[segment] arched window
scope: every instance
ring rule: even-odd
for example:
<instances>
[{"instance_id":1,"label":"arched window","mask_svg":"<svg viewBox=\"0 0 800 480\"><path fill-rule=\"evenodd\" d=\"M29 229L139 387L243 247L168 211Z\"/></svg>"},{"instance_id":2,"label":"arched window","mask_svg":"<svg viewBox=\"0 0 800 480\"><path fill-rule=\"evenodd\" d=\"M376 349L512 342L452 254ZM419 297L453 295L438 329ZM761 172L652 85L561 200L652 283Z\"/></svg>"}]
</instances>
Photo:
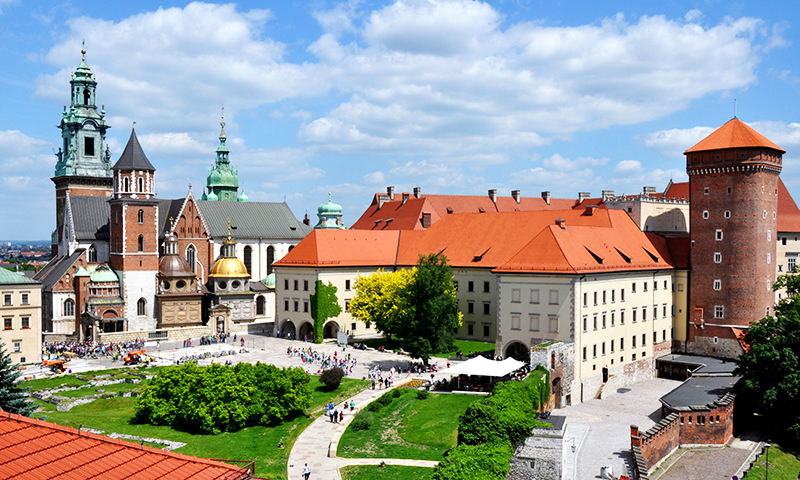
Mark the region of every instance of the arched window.
<instances>
[{"instance_id":1,"label":"arched window","mask_svg":"<svg viewBox=\"0 0 800 480\"><path fill-rule=\"evenodd\" d=\"M139 235L138 240L138 252L143 252L144 250L144 240L143 235Z\"/></svg>"},{"instance_id":2,"label":"arched window","mask_svg":"<svg viewBox=\"0 0 800 480\"><path fill-rule=\"evenodd\" d=\"M192 271L196 273L196 248L192 245L188 245L186 252L186 259L190 266Z\"/></svg>"},{"instance_id":3,"label":"arched window","mask_svg":"<svg viewBox=\"0 0 800 480\"><path fill-rule=\"evenodd\" d=\"M84 101L84 105L89 105L90 103L91 94L89 88L85 88L83 92Z\"/></svg>"},{"instance_id":4,"label":"arched window","mask_svg":"<svg viewBox=\"0 0 800 480\"><path fill-rule=\"evenodd\" d=\"M256 314L259 315L264 315L265 309L265 300L263 296L258 296L256 300Z\"/></svg>"},{"instance_id":5,"label":"arched window","mask_svg":"<svg viewBox=\"0 0 800 480\"><path fill-rule=\"evenodd\" d=\"M137 315L142 316L146 316L147 314L147 304L145 299L144 298L140 298L137 303Z\"/></svg>"},{"instance_id":6,"label":"arched window","mask_svg":"<svg viewBox=\"0 0 800 480\"><path fill-rule=\"evenodd\" d=\"M144 222L144 214L143 210L140 209L138 212L138 222L139 224L143 224Z\"/></svg>"},{"instance_id":7,"label":"arched window","mask_svg":"<svg viewBox=\"0 0 800 480\"><path fill-rule=\"evenodd\" d=\"M248 272L248 273L252 275L252 248L249 246L245 246L244 249L243 253L244 257L244 263Z\"/></svg>"},{"instance_id":8,"label":"arched window","mask_svg":"<svg viewBox=\"0 0 800 480\"><path fill-rule=\"evenodd\" d=\"M144 191L144 187L143 178L139 177L137 181L138 183L138 190L139 192L143 192Z\"/></svg>"},{"instance_id":9,"label":"arched window","mask_svg":"<svg viewBox=\"0 0 800 480\"><path fill-rule=\"evenodd\" d=\"M70 299L66 299L68 300L65 300L63 305L64 309L63 315L66 316L74 316L75 304L74 300Z\"/></svg>"},{"instance_id":10,"label":"arched window","mask_svg":"<svg viewBox=\"0 0 800 480\"><path fill-rule=\"evenodd\" d=\"M95 247L93 244L89 246L88 253L88 262L91 263L96 263L97 261L97 252Z\"/></svg>"},{"instance_id":11,"label":"arched window","mask_svg":"<svg viewBox=\"0 0 800 480\"><path fill-rule=\"evenodd\" d=\"M123 192L129 192L130 190L130 182L129 178L125 177L123 180Z\"/></svg>"},{"instance_id":12,"label":"arched window","mask_svg":"<svg viewBox=\"0 0 800 480\"><path fill-rule=\"evenodd\" d=\"M292 251L293 250L295 246L293 245L291 246L289 246L288 251Z\"/></svg>"},{"instance_id":13,"label":"arched window","mask_svg":"<svg viewBox=\"0 0 800 480\"><path fill-rule=\"evenodd\" d=\"M267 249L267 274L271 274L272 272L272 264L274 263L275 251L274 247L270 245Z\"/></svg>"}]
</instances>

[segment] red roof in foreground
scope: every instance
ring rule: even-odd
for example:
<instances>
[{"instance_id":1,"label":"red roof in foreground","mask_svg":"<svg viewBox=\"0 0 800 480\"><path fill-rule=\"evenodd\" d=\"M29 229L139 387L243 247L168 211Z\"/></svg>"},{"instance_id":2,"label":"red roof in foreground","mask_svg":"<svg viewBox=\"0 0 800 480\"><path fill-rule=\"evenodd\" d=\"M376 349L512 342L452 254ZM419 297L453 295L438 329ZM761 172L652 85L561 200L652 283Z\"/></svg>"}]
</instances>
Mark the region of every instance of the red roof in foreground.
<instances>
[{"instance_id":1,"label":"red roof in foreground","mask_svg":"<svg viewBox=\"0 0 800 480\"><path fill-rule=\"evenodd\" d=\"M734 118L713 132L694 146L684 152L685 154L702 151L716 150L732 148L761 147L773 149L785 153L785 151L774 143L753 129L737 118Z\"/></svg>"},{"instance_id":2,"label":"red roof in foreground","mask_svg":"<svg viewBox=\"0 0 800 480\"><path fill-rule=\"evenodd\" d=\"M741 346L744 353L749 353L751 346L746 340L746 334L747 330L741 328L731 327L733 332Z\"/></svg>"},{"instance_id":3,"label":"red roof in foreground","mask_svg":"<svg viewBox=\"0 0 800 480\"><path fill-rule=\"evenodd\" d=\"M153 479L195 479L199 480L224 479L253 479L252 470L232 465L162 450L87 432L14 414L0 410L0 479L49 479L53 478L74 479L117 479L130 478Z\"/></svg>"}]
</instances>

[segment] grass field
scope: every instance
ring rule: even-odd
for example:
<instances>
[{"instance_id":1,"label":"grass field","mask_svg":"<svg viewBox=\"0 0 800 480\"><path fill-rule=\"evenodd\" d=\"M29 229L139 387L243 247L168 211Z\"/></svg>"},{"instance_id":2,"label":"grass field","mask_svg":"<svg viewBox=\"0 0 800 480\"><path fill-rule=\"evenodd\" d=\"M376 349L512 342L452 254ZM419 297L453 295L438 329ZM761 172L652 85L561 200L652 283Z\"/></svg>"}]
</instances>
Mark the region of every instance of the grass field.
<instances>
[{"instance_id":1,"label":"grass field","mask_svg":"<svg viewBox=\"0 0 800 480\"><path fill-rule=\"evenodd\" d=\"M447 358L451 356L455 356L458 351L461 350L465 358L468 356L469 352L494 352L495 348L495 344L491 342L485 342L462 340L454 340L455 348L451 351L436 353L433 357L443 358ZM386 349L395 350L402 346L402 342L395 340L389 341L383 337L362 341L368 347L377 349L382 346Z\"/></svg>"},{"instance_id":2,"label":"grass field","mask_svg":"<svg viewBox=\"0 0 800 480\"><path fill-rule=\"evenodd\" d=\"M797 452L786 451L781 448L781 446L773 443L769 450L769 480L797 480L800 476L800 457ZM766 455L762 455L754 467L747 474L747 480L755 479L760 480L767 478L765 469L766 461Z\"/></svg>"},{"instance_id":3,"label":"grass field","mask_svg":"<svg viewBox=\"0 0 800 480\"><path fill-rule=\"evenodd\" d=\"M108 433L115 432L139 436L177 441L188 444L176 451L184 454L208 458L243 460L255 460L257 476L277 480L286 478L286 465L291 447L299 434L312 422L314 418L300 417L276 427L250 427L237 432L214 435L198 435L176 430L170 427L133 423L134 411L132 398L115 397L110 399L98 400L88 404L75 407L68 412L57 412L54 405L44 404L43 410L35 416L68 426L99 429ZM367 387L368 382L352 379L344 379L336 392L327 392L315 377L311 377L312 403L310 411L315 412L320 411L325 402L332 400L336 402L352 396ZM119 384L127 386L136 387L130 384ZM108 389L113 386L101 387ZM282 443L284 448L278 448Z\"/></svg>"},{"instance_id":4,"label":"grass field","mask_svg":"<svg viewBox=\"0 0 800 480\"><path fill-rule=\"evenodd\" d=\"M389 465L383 468L376 465L369 465L365 466L349 466L341 468L342 480L429 480L432 476L434 469L425 467L413 467Z\"/></svg>"},{"instance_id":5,"label":"grass field","mask_svg":"<svg viewBox=\"0 0 800 480\"><path fill-rule=\"evenodd\" d=\"M340 457L351 458L398 458L440 461L443 457L443 452L456 446L458 418L477 397L473 396L452 394L431 394L429 398L424 400L417 399L416 390L402 389L403 395L377 412L370 412L374 419L374 425L368 430L354 431L351 424L340 440L337 453Z\"/></svg>"}]
</instances>

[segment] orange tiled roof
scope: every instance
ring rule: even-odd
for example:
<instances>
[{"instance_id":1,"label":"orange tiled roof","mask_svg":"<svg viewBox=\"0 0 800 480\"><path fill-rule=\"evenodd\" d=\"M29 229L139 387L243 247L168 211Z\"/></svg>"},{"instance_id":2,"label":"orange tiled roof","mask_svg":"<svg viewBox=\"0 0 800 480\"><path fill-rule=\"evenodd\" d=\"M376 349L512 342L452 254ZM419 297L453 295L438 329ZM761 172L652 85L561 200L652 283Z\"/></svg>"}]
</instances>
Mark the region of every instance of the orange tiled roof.
<instances>
[{"instance_id":1,"label":"orange tiled roof","mask_svg":"<svg viewBox=\"0 0 800 480\"><path fill-rule=\"evenodd\" d=\"M237 466L162 450L87 432L10 413L0 410L0 479L100 478L105 479L132 478L163 479L211 479L234 478L239 479L252 478L252 472L242 471L241 476L235 473L240 470Z\"/></svg>"},{"instance_id":2,"label":"orange tiled roof","mask_svg":"<svg viewBox=\"0 0 800 480\"><path fill-rule=\"evenodd\" d=\"M665 199L684 199L689 200L690 196L690 182L684 182L674 183L670 182L670 184L667 189L664 195Z\"/></svg>"},{"instance_id":3,"label":"orange tiled roof","mask_svg":"<svg viewBox=\"0 0 800 480\"><path fill-rule=\"evenodd\" d=\"M413 232L401 232L396 230L378 231L323 229L315 229L307 236L286 255L273 265L300 267L304 266L323 267L370 266L389 266L394 265L398 248L398 239L401 234L408 234Z\"/></svg>"},{"instance_id":4,"label":"orange tiled roof","mask_svg":"<svg viewBox=\"0 0 800 480\"><path fill-rule=\"evenodd\" d=\"M779 232L800 232L800 210L782 180L779 177L778 196L778 201L777 224Z\"/></svg>"},{"instance_id":5,"label":"orange tiled roof","mask_svg":"<svg viewBox=\"0 0 800 480\"><path fill-rule=\"evenodd\" d=\"M733 118L694 146L684 152L686 154L694 152L732 148L753 147L763 147L778 150L785 154L784 150L737 118Z\"/></svg>"},{"instance_id":6,"label":"orange tiled roof","mask_svg":"<svg viewBox=\"0 0 800 480\"><path fill-rule=\"evenodd\" d=\"M736 338L740 344L744 353L749 353L751 346L746 340L746 329L731 327L732 330Z\"/></svg>"}]
</instances>

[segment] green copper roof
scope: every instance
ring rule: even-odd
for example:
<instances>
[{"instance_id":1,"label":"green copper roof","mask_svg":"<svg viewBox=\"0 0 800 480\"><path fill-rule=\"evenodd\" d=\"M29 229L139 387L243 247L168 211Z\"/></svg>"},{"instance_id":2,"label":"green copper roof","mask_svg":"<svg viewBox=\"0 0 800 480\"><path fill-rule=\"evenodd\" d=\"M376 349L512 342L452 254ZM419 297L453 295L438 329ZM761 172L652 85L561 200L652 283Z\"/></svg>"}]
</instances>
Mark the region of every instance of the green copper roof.
<instances>
[{"instance_id":1,"label":"green copper roof","mask_svg":"<svg viewBox=\"0 0 800 480\"><path fill-rule=\"evenodd\" d=\"M237 201L242 202L248 202L249 200L249 199L243 191L239 196L237 200Z\"/></svg>"},{"instance_id":2,"label":"green copper roof","mask_svg":"<svg viewBox=\"0 0 800 480\"><path fill-rule=\"evenodd\" d=\"M22 272L16 272L9 270L5 268L0 268L0 284L34 284L39 283L23 275Z\"/></svg>"},{"instance_id":3,"label":"green copper roof","mask_svg":"<svg viewBox=\"0 0 800 480\"><path fill-rule=\"evenodd\" d=\"M328 202L319 206L318 209L318 214L319 220L314 229L346 229L345 225L341 222L342 212L342 207L339 205L332 202L330 192Z\"/></svg>"},{"instance_id":4,"label":"green copper roof","mask_svg":"<svg viewBox=\"0 0 800 480\"><path fill-rule=\"evenodd\" d=\"M207 177L207 188L209 192L205 200L234 201L239 200L238 190L239 184L238 170L233 167L230 163L229 156L229 150L225 143L227 138L224 130L225 122L221 122L221 131L219 136L220 144L216 151L216 160L214 165L209 171ZM243 201L248 201L246 195Z\"/></svg>"},{"instance_id":5,"label":"green copper roof","mask_svg":"<svg viewBox=\"0 0 800 480\"><path fill-rule=\"evenodd\" d=\"M90 278L93 283L109 283L118 282L119 280L117 276L111 268L106 265L96 265L91 273ZM90 271L92 268L90 265Z\"/></svg>"},{"instance_id":6,"label":"green copper roof","mask_svg":"<svg viewBox=\"0 0 800 480\"><path fill-rule=\"evenodd\" d=\"M275 287L276 280L276 276L274 272L266 276L262 281L263 284L268 287Z\"/></svg>"},{"instance_id":7,"label":"green copper roof","mask_svg":"<svg viewBox=\"0 0 800 480\"><path fill-rule=\"evenodd\" d=\"M90 277L90 273L82 266L79 266L79 267L75 273L74 277Z\"/></svg>"}]
</instances>

